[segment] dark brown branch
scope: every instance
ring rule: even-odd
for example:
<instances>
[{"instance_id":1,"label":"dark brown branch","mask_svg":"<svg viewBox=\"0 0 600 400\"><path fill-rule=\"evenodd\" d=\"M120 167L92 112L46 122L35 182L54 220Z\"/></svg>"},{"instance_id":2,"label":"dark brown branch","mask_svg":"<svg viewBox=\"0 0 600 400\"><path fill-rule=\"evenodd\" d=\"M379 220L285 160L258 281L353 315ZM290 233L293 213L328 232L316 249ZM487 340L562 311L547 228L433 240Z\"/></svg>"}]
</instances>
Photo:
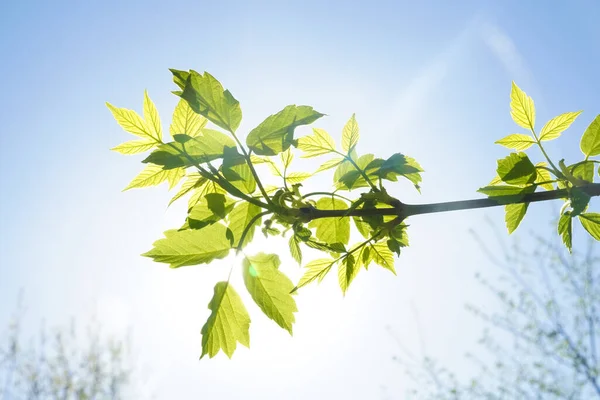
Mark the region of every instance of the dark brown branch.
<instances>
[{"instance_id":1,"label":"dark brown branch","mask_svg":"<svg viewBox=\"0 0 600 400\"><path fill-rule=\"evenodd\" d=\"M400 217L399 222L408 217L416 215L461 210L485 208L511 204L519 204L553 200L569 197L566 189L552 191L538 192L521 195L513 195L497 196L480 199L414 205L401 203L398 207L392 208L378 208L347 210L321 210L314 208L303 208L299 211L305 219L309 221L313 219L352 216L362 217L373 216L387 216L392 215ZM589 184L577 188L592 196L600 196L600 184Z\"/></svg>"}]
</instances>

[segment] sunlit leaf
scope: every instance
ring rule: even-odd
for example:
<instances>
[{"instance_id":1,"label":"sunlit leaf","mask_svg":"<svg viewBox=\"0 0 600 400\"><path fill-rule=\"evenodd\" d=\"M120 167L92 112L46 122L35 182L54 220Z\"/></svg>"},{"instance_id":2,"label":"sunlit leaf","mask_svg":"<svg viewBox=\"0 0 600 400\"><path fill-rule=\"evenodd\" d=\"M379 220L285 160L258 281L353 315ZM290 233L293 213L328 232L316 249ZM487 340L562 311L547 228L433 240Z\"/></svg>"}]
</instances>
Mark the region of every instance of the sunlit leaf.
<instances>
[{"instance_id":1,"label":"sunlit leaf","mask_svg":"<svg viewBox=\"0 0 600 400\"><path fill-rule=\"evenodd\" d=\"M505 220L509 235L510 234L515 231L521 222L525 215L528 208L528 203L523 203L521 204L509 204L505 206Z\"/></svg>"},{"instance_id":2,"label":"sunlit leaf","mask_svg":"<svg viewBox=\"0 0 600 400\"><path fill-rule=\"evenodd\" d=\"M196 205L189 210L188 217L188 222L191 229L202 229L206 226L225 218L232 210L235 204L234 200L221 193L207 193Z\"/></svg>"},{"instance_id":3,"label":"sunlit leaf","mask_svg":"<svg viewBox=\"0 0 600 400\"><path fill-rule=\"evenodd\" d=\"M299 264L301 264L302 260L302 252L300 246L300 240L296 235L292 235L289 240L289 245L290 253L293 259Z\"/></svg>"},{"instance_id":4,"label":"sunlit leaf","mask_svg":"<svg viewBox=\"0 0 600 400\"><path fill-rule=\"evenodd\" d=\"M350 225L348 216L343 218L323 218L314 220L309 223L309 227L316 228L316 237L323 242L332 243L340 242L346 244L348 243L350 232ZM332 197L324 197L319 199L316 204L316 209L327 210L339 210L349 208L343 200Z\"/></svg>"},{"instance_id":5,"label":"sunlit leaf","mask_svg":"<svg viewBox=\"0 0 600 400\"><path fill-rule=\"evenodd\" d=\"M251 203L243 201L237 204L229 214L229 223L228 227L232 232L234 240L234 247L239 248L239 242L244 231L248 230L244 239L243 247L252 241L254 236L255 228L261 224L261 218L256 219L250 227L249 225L253 218L260 214L261 208Z\"/></svg>"},{"instance_id":6,"label":"sunlit leaf","mask_svg":"<svg viewBox=\"0 0 600 400\"><path fill-rule=\"evenodd\" d=\"M550 182L554 180L547 169L540 167L546 167L549 165L545 162L540 162L535 165L536 169L537 175L535 182L537 185L543 182L547 182L540 185L543 188L550 191L554 189Z\"/></svg>"},{"instance_id":7,"label":"sunlit leaf","mask_svg":"<svg viewBox=\"0 0 600 400\"><path fill-rule=\"evenodd\" d=\"M229 252L230 248L230 244L226 237L226 229L223 225L215 223L199 230L165 231L165 238L155 241L151 250L141 255L153 258L155 262L168 263L173 268L212 262L213 260L224 258Z\"/></svg>"},{"instance_id":8,"label":"sunlit leaf","mask_svg":"<svg viewBox=\"0 0 600 400\"><path fill-rule=\"evenodd\" d=\"M586 192L577 187L573 187L570 192L571 212L571 216L574 217L586 211L591 198L591 196Z\"/></svg>"},{"instance_id":9,"label":"sunlit leaf","mask_svg":"<svg viewBox=\"0 0 600 400\"><path fill-rule=\"evenodd\" d=\"M359 138L359 128L357 122L355 118L355 114L353 114L346 124L343 129L342 136L342 150L348 154L352 151L358 142Z\"/></svg>"},{"instance_id":10,"label":"sunlit leaf","mask_svg":"<svg viewBox=\"0 0 600 400\"><path fill-rule=\"evenodd\" d=\"M495 186L490 186L482 187L476 191L491 197L497 196L516 195L524 193L524 188L520 186L502 185Z\"/></svg>"},{"instance_id":11,"label":"sunlit leaf","mask_svg":"<svg viewBox=\"0 0 600 400\"><path fill-rule=\"evenodd\" d=\"M293 160L293 154L291 151L291 147L285 151L281 153L280 154L280 158L285 169L289 168Z\"/></svg>"},{"instance_id":12,"label":"sunlit leaf","mask_svg":"<svg viewBox=\"0 0 600 400\"><path fill-rule=\"evenodd\" d=\"M584 180L588 182L593 183L594 179L594 170L595 166L592 161L584 161L579 163L572 165L568 167L574 177Z\"/></svg>"},{"instance_id":13,"label":"sunlit leaf","mask_svg":"<svg viewBox=\"0 0 600 400\"><path fill-rule=\"evenodd\" d=\"M214 288L214 293L208 307L211 311L209 318L202 328L201 332L202 336L202 353L200 358L203 358L207 353L212 359L221 349L230 359L237 347L237 342L249 348L249 326L251 321L248 313L241 299L229 282L218 282Z\"/></svg>"},{"instance_id":14,"label":"sunlit leaf","mask_svg":"<svg viewBox=\"0 0 600 400\"><path fill-rule=\"evenodd\" d=\"M546 141L555 139L559 137L561 133L567 129L574 122L578 115L580 115L582 111L576 112L568 112L560 115L552 119L545 124L540 133L540 141Z\"/></svg>"},{"instance_id":15,"label":"sunlit leaf","mask_svg":"<svg viewBox=\"0 0 600 400\"><path fill-rule=\"evenodd\" d=\"M206 71L203 75L190 69L190 73L187 79L181 97L188 102L193 111L205 117L218 126L231 132L235 132L241 122L242 116L242 112L239 103L228 90L224 90L220 82Z\"/></svg>"},{"instance_id":16,"label":"sunlit leaf","mask_svg":"<svg viewBox=\"0 0 600 400\"><path fill-rule=\"evenodd\" d=\"M144 96L144 100L143 109L144 117L147 127L148 125L150 135L158 142L162 142L162 128L160 118L157 110L154 103L153 103L148 94L145 90Z\"/></svg>"},{"instance_id":17,"label":"sunlit leaf","mask_svg":"<svg viewBox=\"0 0 600 400\"><path fill-rule=\"evenodd\" d=\"M305 158L314 157L330 153L335 152L336 148L334 140L325 130L317 128L313 128L313 134L299 138L297 147L305 153L300 157Z\"/></svg>"},{"instance_id":18,"label":"sunlit leaf","mask_svg":"<svg viewBox=\"0 0 600 400\"><path fill-rule=\"evenodd\" d=\"M537 176L536 168L531 162L525 153L519 152L521 153L512 153L503 159L497 161L498 166L497 169L498 176L506 183L516 185L533 183Z\"/></svg>"},{"instance_id":19,"label":"sunlit leaf","mask_svg":"<svg viewBox=\"0 0 600 400\"><path fill-rule=\"evenodd\" d=\"M178 134L184 134L192 137L196 137L200 135L202 130L209 120L194 112L186 100L182 99L178 103L173 114L172 122L169 129L171 136Z\"/></svg>"},{"instance_id":20,"label":"sunlit leaf","mask_svg":"<svg viewBox=\"0 0 600 400\"><path fill-rule=\"evenodd\" d=\"M169 205L180 198L189 193L194 189L200 187L206 183L207 179L203 177L198 173L190 173L178 192L169 202Z\"/></svg>"},{"instance_id":21,"label":"sunlit leaf","mask_svg":"<svg viewBox=\"0 0 600 400\"><path fill-rule=\"evenodd\" d=\"M319 172L327 170L336 167L344 161L344 158L335 158L327 161L320 166L315 172L315 174Z\"/></svg>"},{"instance_id":22,"label":"sunlit leaf","mask_svg":"<svg viewBox=\"0 0 600 400\"><path fill-rule=\"evenodd\" d=\"M394 255L389 249L385 242L377 242L379 243L370 244L370 259L382 267L391 271L396 276L396 272L394 266Z\"/></svg>"},{"instance_id":23,"label":"sunlit leaf","mask_svg":"<svg viewBox=\"0 0 600 400\"><path fill-rule=\"evenodd\" d=\"M579 215L579 219L582 225L585 229L595 240L600 241L600 213L583 213Z\"/></svg>"},{"instance_id":24,"label":"sunlit leaf","mask_svg":"<svg viewBox=\"0 0 600 400\"><path fill-rule=\"evenodd\" d=\"M534 139L531 136L523 134L511 134L495 142L497 144L499 144L507 148L522 151L528 149L532 145L536 143Z\"/></svg>"},{"instance_id":25,"label":"sunlit leaf","mask_svg":"<svg viewBox=\"0 0 600 400\"><path fill-rule=\"evenodd\" d=\"M340 287L342 290L343 294L345 294L349 287L351 283L357 275L360 269L360 265L357 265L354 255L350 254L343 258L342 262L338 265L338 279Z\"/></svg>"},{"instance_id":26,"label":"sunlit leaf","mask_svg":"<svg viewBox=\"0 0 600 400\"><path fill-rule=\"evenodd\" d=\"M524 128L533 130L535 126L535 108L533 100L512 81L511 100L510 105L511 111L511 115L515 123Z\"/></svg>"},{"instance_id":27,"label":"sunlit leaf","mask_svg":"<svg viewBox=\"0 0 600 400\"><path fill-rule=\"evenodd\" d=\"M600 114L595 117L595 118L590 124L585 131L581 139L580 146L581 150L586 157L595 156L600 154Z\"/></svg>"},{"instance_id":28,"label":"sunlit leaf","mask_svg":"<svg viewBox=\"0 0 600 400\"><path fill-rule=\"evenodd\" d=\"M243 275L245 284L254 301L264 313L281 327L292 334L292 327L295 320L294 314L297 310L296 302L291 294L294 286L290 279L279 270L280 260L278 256L274 254L259 253L254 256L245 256L243 263Z\"/></svg>"},{"instance_id":29,"label":"sunlit leaf","mask_svg":"<svg viewBox=\"0 0 600 400\"><path fill-rule=\"evenodd\" d=\"M558 232L561 236L563 242L569 251L570 253L572 250L572 218L569 211L567 211L561 215L558 225ZM581 215L579 220L582 221Z\"/></svg>"},{"instance_id":30,"label":"sunlit leaf","mask_svg":"<svg viewBox=\"0 0 600 400\"><path fill-rule=\"evenodd\" d=\"M329 272L335 261L331 259L318 259L310 262L303 267L307 270L306 271L296 286L292 291L292 293L296 291L300 288L314 281L315 280L322 281L325 275Z\"/></svg>"},{"instance_id":31,"label":"sunlit leaf","mask_svg":"<svg viewBox=\"0 0 600 400\"><path fill-rule=\"evenodd\" d=\"M150 129L146 123L135 111L128 109L115 107L107 102L106 104L117 122L125 131L132 134L151 141L156 141L156 138L152 136Z\"/></svg>"},{"instance_id":32,"label":"sunlit leaf","mask_svg":"<svg viewBox=\"0 0 600 400\"><path fill-rule=\"evenodd\" d=\"M158 185L167 180L172 188L178 181L181 178L185 175L184 169L180 168L164 170L162 166L153 164L147 164L143 170L122 190L125 191L134 188L140 188Z\"/></svg>"},{"instance_id":33,"label":"sunlit leaf","mask_svg":"<svg viewBox=\"0 0 600 400\"><path fill-rule=\"evenodd\" d=\"M156 141L140 140L132 140L118 145L111 149L112 150L120 153L125 155L129 155L136 154L147 151L151 149L157 145Z\"/></svg>"},{"instance_id":34,"label":"sunlit leaf","mask_svg":"<svg viewBox=\"0 0 600 400\"><path fill-rule=\"evenodd\" d=\"M227 193L221 186L211 181L206 181L202 184L200 184L190 190L191 195L188 201L188 210L190 210L197 205L202 202L207 194L212 193L220 193L224 194Z\"/></svg>"},{"instance_id":35,"label":"sunlit leaf","mask_svg":"<svg viewBox=\"0 0 600 400\"><path fill-rule=\"evenodd\" d=\"M292 185L303 182L305 180L311 177L312 175L311 173L301 172L291 172L286 175L286 179L287 183Z\"/></svg>"},{"instance_id":36,"label":"sunlit leaf","mask_svg":"<svg viewBox=\"0 0 600 400\"><path fill-rule=\"evenodd\" d=\"M276 155L288 149L294 143L294 129L299 126L310 124L324 115L316 111L311 106L303 106L289 105L279 112L268 117L248 134L246 141L248 147L257 155Z\"/></svg>"}]
</instances>

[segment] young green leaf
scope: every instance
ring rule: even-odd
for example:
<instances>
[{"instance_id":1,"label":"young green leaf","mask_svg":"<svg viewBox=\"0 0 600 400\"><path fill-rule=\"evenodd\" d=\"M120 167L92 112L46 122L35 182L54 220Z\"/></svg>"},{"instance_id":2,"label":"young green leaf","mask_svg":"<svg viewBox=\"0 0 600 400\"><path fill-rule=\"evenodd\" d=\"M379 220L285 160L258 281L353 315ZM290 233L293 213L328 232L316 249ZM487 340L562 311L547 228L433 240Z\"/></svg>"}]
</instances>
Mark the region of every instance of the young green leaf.
<instances>
[{"instance_id":1,"label":"young green leaf","mask_svg":"<svg viewBox=\"0 0 600 400\"><path fill-rule=\"evenodd\" d=\"M243 276L246 287L255 302L264 313L281 327L292 334L292 329L295 318L294 314L297 310L296 302L291 294L294 286L290 279L279 270L280 260L278 256L274 254L257 253L257 255L245 257L243 261Z\"/></svg>"},{"instance_id":2,"label":"young green leaf","mask_svg":"<svg viewBox=\"0 0 600 400\"><path fill-rule=\"evenodd\" d=\"M305 265L305 269L307 270L301 278L299 282L296 286L291 292L292 293L296 292L300 288L316 280L318 280L320 283L327 273L328 273L335 262L335 260L329 259L318 259L312 261Z\"/></svg>"},{"instance_id":3,"label":"young green leaf","mask_svg":"<svg viewBox=\"0 0 600 400\"><path fill-rule=\"evenodd\" d=\"M515 123L524 128L534 131L535 121L535 108L533 100L523 91L518 87L514 81L512 83L510 109L511 107L511 115Z\"/></svg>"},{"instance_id":4,"label":"young green leaf","mask_svg":"<svg viewBox=\"0 0 600 400\"><path fill-rule=\"evenodd\" d=\"M582 111L576 112L570 112L564 113L552 119L545 124L540 133L540 140L545 141L552 140L558 138L562 132L566 130L575 120Z\"/></svg>"},{"instance_id":5,"label":"young green leaf","mask_svg":"<svg viewBox=\"0 0 600 400\"><path fill-rule=\"evenodd\" d=\"M594 163L591 161L582 161L584 162L577 163L568 167L574 177L580 179L584 180L588 182L593 183L594 179Z\"/></svg>"},{"instance_id":6,"label":"young green leaf","mask_svg":"<svg viewBox=\"0 0 600 400\"><path fill-rule=\"evenodd\" d=\"M187 79L181 97L188 102L193 111L205 117L218 126L230 132L235 132L241 122L242 116L242 112L239 103L228 90L224 90L220 82L207 72L202 75L195 71L191 70Z\"/></svg>"},{"instance_id":7,"label":"young green leaf","mask_svg":"<svg viewBox=\"0 0 600 400\"><path fill-rule=\"evenodd\" d=\"M216 259L224 258L229 252L230 248L230 244L226 237L226 228L218 222L199 230L165 231L165 238L155 241L151 250L141 255L143 256L150 257L156 262L169 263L171 268L194 265L205 263L207 264Z\"/></svg>"},{"instance_id":8,"label":"young green leaf","mask_svg":"<svg viewBox=\"0 0 600 400\"><path fill-rule=\"evenodd\" d=\"M190 190L191 195L188 201L188 210L190 210L199 204L204 201L206 195L210 193L220 193L224 194L227 193L221 186L211 181L206 181L198 185Z\"/></svg>"},{"instance_id":9,"label":"young green leaf","mask_svg":"<svg viewBox=\"0 0 600 400\"><path fill-rule=\"evenodd\" d=\"M160 118L157 110L154 103L153 103L148 94L145 90L144 97L144 101L143 108L144 118L149 129L149 134L158 142L162 142L162 128Z\"/></svg>"},{"instance_id":10,"label":"young green leaf","mask_svg":"<svg viewBox=\"0 0 600 400\"><path fill-rule=\"evenodd\" d=\"M310 124L324 115L316 111L311 106L303 106L289 105L279 112L268 117L248 134L246 141L247 146L257 155L265 155L269 156L276 155L288 149L294 142L294 129L299 126Z\"/></svg>"},{"instance_id":11,"label":"young green leaf","mask_svg":"<svg viewBox=\"0 0 600 400\"><path fill-rule=\"evenodd\" d=\"M185 88L186 82L190 74L189 72L170 68L169 70L172 72L173 76L173 80L176 85L181 89L183 90ZM177 95L180 96L181 92L173 92Z\"/></svg>"},{"instance_id":12,"label":"young green leaf","mask_svg":"<svg viewBox=\"0 0 600 400\"><path fill-rule=\"evenodd\" d=\"M171 124L169 129L171 136L178 134L184 134L192 137L196 137L200 136L202 130L209 120L194 112L186 100L181 99L178 103L174 111Z\"/></svg>"},{"instance_id":13,"label":"young green leaf","mask_svg":"<svg viewBox=\"0 0 600 400\"><path fill-rule=\"evenodd\" d=\"M600 154L600 114L595 117L595 118L590 124L585 131L581 139L580 146L581 150L586 157L586 159L591 156L595 156ZM599 170L599 176L600 174L600 168Z\"/></svg>"},{"instance_id":14,"label":"young green leaf","mask_svg":"<svg viewBox=\"0 0 600 400\"><path fill-rule=\"evenodd\" d=\"M505 220L509 235L510 234L515 231L521 222L525 215L528 208L528 203L523 203L521 204L509 204L505 206Z\"/></svg>"},{"instance_id":15,"label":"young green leaf","mask_svg":"<svg viewBox=\"0 0 600 400\"><path fill-rule=\"evenodd\" d=\"M125 155L129 155L141 153L153 148L158 144L154 141L149 141L146 139L144 140L134 140L122 143L118 145L111 149L112 150Z\"/></svg>"},{"instance_id":16,"label":"young green leaf","mask_svg":"<svg viewBox=\"0 0 600 400\"><path fill-rule=\"evenodd\" d=\"M535 182L545 189L550 191L554 189L550 182L554 180L550 174L550 172L546 169L544 167L548 168L548 164L545 162L540 162L535 165L536 169L537 175Z\"/></svg>"},{"instance_id":17,"label":"young green leaf","mask_svg":"<svg viewBox=\"0 0 600 400\"><path fill-rule=\"evenodd\" d=\"M300 183L309 178L314 174L303 172L291 172L286 175L286 179L287 183L292 185Z\"/></svg>"},{"instance_id":18,"label":"young green leaf","mask_svg":"<svg viewBox=\"0 0 600 400\"><path fill-rule=\"evenodd\" d=\"M357 264L356 260L352 254L348 254L341 262L338 267L338 279L340 287L344 295L348 289L351 283L357 275L360 269L360 264Z\"/></svg>"},{"instance_id":19,"label":"young green leaf","mask_svg":"<svg viewBox=\"0 0 600 400\"><path fill-rule=\"evenodd\" d=\"M149 141L156 141L156 138L152 136L150 129L147 124L135 111L128 109L115 107L107 102L106 104L113 115L118 124L127 132L140 137Z\"/></svg>"},{"instance_id":20,"label":"young green leaf","mask_svg":"<svg viewBox=\"0 0 600 400\"><path fill-rule=\"evenodd\" d=\"M600 241L600 213L583 213L579 215L579 219L581 223L584 228L595 240Z\"/></svg>"},{"instance_id":21,"label":"young green leaf","mask_svg":"<svg viewBox=\"0 0 600 400\"><path fill-rule=\"evenodd\" d=\"M527 149L531 146L536 143L534 139L531 136L523 134L511 134L495 142L497 144L499 144L507 148L517 150L523 151Z\"/></svg>"},{"instance_id":22,"label":"young green leaf","mask_svg":"<svg viewBox=\"0 0 600 400\"><path fill-rule=\"evenodd\" d=\"M174 187L177 183L185 174L185 170L182 168L178 168L165 170L162 166L153 164L147 164L145 167L123 190L124 191L134 188L140 188L158 185L164 181L168 181L170 185L170 188Z\"/></svg>"},{"instance_id":23,"label":"young green leaf","mask_svg":"<svg viewBox=\"0 0 600 400\"><path fill-rule=\"evenodd\" d=\"M198 173L190 173L178 192L169 202L169 206L175 201L187 194L190 193L193 189L198 188L207 183L207 179L203 177Z\"/></svg>"},{"instance_id":24,"label":"young green leaf","mask_svg":"<svg viewBox=\"0 0 600 400\"><path fill-rule=\"evenodd\" d=\"M281 153L280 154L280 158L285 170L286 169L289 168L293 160L293 154L291 151L291 147L285 151Z\"/></svg>"},{"instance_id":25,"label":"young green leaf","mask_svg":"<svg viewBox=\"0 0 600 400\"><path fill-rule=\"evenodd\" d=\"M301 241L296 235L292 235L289 240L289 245L290 253L293 259L300 265L302 261L302 252L300 247L300 243Z\"/></svg>"},{"instance_id":26,"label":"young green leaf","mask_svg":"<svg viewBox=\"0 0 600 400\"><path fill-rule=\"evenodd\" d=\"M346 124L343 129L342 136L342 150L348 154L352 151L358 142L359 138L359 128L357 122L355 118L355 114L353 114Z\"/></svg>"},{"instance_id":27,"label":"young green leaf","mask_svg":"<svg viewBox=\"0 0 600 400\"><path fill-rule=\"evenodd\" d=\"M234 247L239 248L239 242L244 231L247 230L246 236L244 239L243 247L252 241L256 226L260 226L261 222L261 218L256 219L250 227L249 225L253 218L260 214L261 210L258 206L244 201L237 204L229 214L229 223L228 227L232 232L234 240Z\"/></svg>"},{"instance_id":28,"label":"young green leaf","mask_svg":"<svg viewBox=\"0 0 600 400\"><path fill-rule=\"evenodd\" d=\"M188 222L191 229L201 229L207 226L225 218L232 210L235 204L235 202L230 198L220 193L207 193L202 200L189 210L188 218Z\"/></svg>"},{"instance_id":29,"label":"young green leaf","mask_svg":"<svg viewBox=\"0 0 600 400\"><path fill-rule=\"evenodd\" d=\"M370 255L370 259L382 267L391 271L396 276L396 272L394 266L394 258L393 254L388 247L385 242L380 242L376 243L372 243L369 245L371 250L369 253Z\"/></svg>"},{"instance_id":30,"label":"young green leaf","mask_svg":"<svg viewBox=\"0 0 600 400\"><path fill-rule=\"evenodd\" d=\"M330 153L336 151L335 143L333 139L325 130L317 128L313 128L313 134L299 138L297 147L304 152L301 158L310 158Z\"/></svg>"},{"instance_id":31,"label":"young green leaf","mask_svg":"<svg viewBox=\"0 0 600 400\"><path fill-rule=\"evenodd\" d=\"M572 252L572 219L570 211L566 211L565 213L561 215L558 225L558 232L561 237L563 242L569 251ZM580 221L582 220L580 217Z\"/></svg>"},{"instance_id":32,"label":"young green leaf","mask_svg":"<svg viewBox=\"0 0 600 400\"><path fill-rule=\"evenodd\" d=\"M202 328L201 332L202 336L202 349L201 360L207 353L212 359L221 349L230 359L236 349L238 342L249 348L249 326L251 321L248 313L241 299L229 282L218 282L214 288L214 293L208 307L211 311L210 316Z\"/></svg>"},{"instance_id":33,"label":"young green leaf","mask_svg":"<svg viewBox=\"0 0 600 400\"><path fill-rule=\"evenodd\" d=\"M337 242L347 244L349 239L350 231L350 224L348 216L343 218L325 218L313 220L309 223L309 227L316 228L316 236L318 239L327 243L335 243ZM316 204L316 208L324 210L339 210L349 208L343 200L332 197L324 197L319 199Z\"/></svg>"},{"instance_id":34,"label":"young green leaf","mask_svg":"<svg viewBox=\"0 0 600 400\"><path fill-rule=\"evenodd\" d=\"M315 174L322 171L328 170L335 167L339 166L344 160L344 158L335 158L327 161L320 166L314 173Z\"/></svg>"},{"instance_id":35,"label":"young green leaf","mask_svg":"<svg viewBox=\"0 0 600 400\"><path fill-rule=\"evenodd\" d=\"M520 185L526 185L534 182L537 176L536 168L531 162L526 154L522 152L517 153L512 153L503 159L497 160L497 172L499 177L505 182L509 184Z\"/></svg>"},{"instance_id":36,"label":"young green leaf","mask_svg":"<svg viewBox=\"0 0 600 400\"><path fill-rule=\"evenodd\" d=\"M586 210L590 201L591 197L589 194L577 187L571 189L570 197L571 203L571 216L573 217L577 216L582 213Z\"/></svg>"}]
</instances>

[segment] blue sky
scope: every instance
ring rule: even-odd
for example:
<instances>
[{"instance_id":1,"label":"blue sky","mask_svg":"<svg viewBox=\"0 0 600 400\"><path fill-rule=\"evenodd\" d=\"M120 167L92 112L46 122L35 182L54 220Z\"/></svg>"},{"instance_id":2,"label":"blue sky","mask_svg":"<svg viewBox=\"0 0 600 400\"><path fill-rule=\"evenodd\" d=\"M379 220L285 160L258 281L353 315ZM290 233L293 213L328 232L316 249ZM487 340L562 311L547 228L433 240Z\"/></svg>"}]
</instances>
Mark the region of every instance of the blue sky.
<instances>
[{"instance_id":1,"label":"blue sky","mask_svg":"<svg viewBox=\"0 0 600 400\"><path fill-rule=\"evenodd\" d=\"M33 331L42 317L52 324L97 313L109 330L133 329L135 347L150 391L158 398L288 398L403 398L404 377L390 359L397 346L384 328L391 324L408 347L418 347L419 335L412 309L416 306L427 351L468 374L462 355L478 336L480 328L463 309L463 303L488 301L471 276L488 267L467 230L481 226L486 215L502 227L502 209L413 218L410 224L411 245L397 262L398 277L378 269L360 276L343 299L333 278L301 294L293 339L252 308L251 350L241 349L231 362L222 356L200 362L200 329L208 314L207 306L215 280L225 277L229 262L174 271L140 256L164 230L178 225L184 218L184 204L165 210L170 195L165 188L120 192L141 168L140 157L125 157L107 150L129 138L113 120L103 102L140 111L145 88L158 106L165 126L176 103L168 68L205 70L216 76L239 100L245 117L240 128L243 133L288 104L308 104L329 115L316 124L338 138L344 123L355 111L361 128L360 152L384 156L400 151L417 159L425 168L422 196L403 183L389 189L406 202L434 202L478 197L475 190L493 178L496 160L507 152L493 141L520 130L509 117L510 81L515 80L536 102L539 125L560 112L586 110L561 140L547 146L552 157L577 161L580 134L599 111L600 6L596 0L553 3L539 1L389 2L169 2L99 1L76 2L4 1L0 6L0 80L0 177L0 324L8 321L20 288L24 288L28 326ZM528 231L543 229L559 204L534 206L516 235L527 241ZM286 271L297 280L300 273L287 256ZM329 181L316 179L315 185L327 189Z\"/></svg>"}]
</instances>

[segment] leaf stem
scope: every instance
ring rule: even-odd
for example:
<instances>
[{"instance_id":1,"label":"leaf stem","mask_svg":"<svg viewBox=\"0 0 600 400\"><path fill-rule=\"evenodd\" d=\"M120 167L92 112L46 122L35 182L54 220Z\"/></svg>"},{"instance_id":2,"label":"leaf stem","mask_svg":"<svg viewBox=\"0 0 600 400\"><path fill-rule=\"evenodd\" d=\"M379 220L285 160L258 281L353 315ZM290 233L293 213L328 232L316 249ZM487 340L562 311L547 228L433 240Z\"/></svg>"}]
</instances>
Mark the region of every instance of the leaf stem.
<instances>
[{"instance_id":1,"label":"leaf stem","mask_svg":"<svg viewBox=\"0 0 600 400\"><path fill-rule=\"evenodd\" d=\"M236 249L236 254L240 252L242 250L243 244L247 235L249 231L258 219L263 217L264 216L272 213L273 212L268 210L254 216L246 226L243 231L237 246Z\"/></svg>"},{"instance_id":2,"label":"leaf stem","mask_svg":"<svg viewBox=\"0 0 600 400\"><path fill-rule=\"evenodd\" d=\"M532 127L531 131L533 134L537 144L546 159L551 167L553 168L553 173L558 177L562 177L562 173L560 171L552 161L549 157L542 145L540 140L537 135L534 129Z\"/></svg>"},{"instance_id":3,"label":"leaf stem","mask_svg":"<svg viewBox=\"0 0 600 400\"><path fill-rule=\"evenodd\" d=\"M334 196L340 198L349 202L351 202L353 201L344 196L338 194L334 192L312 192L302 196L301 199L304 199L312 196L319 195Z\"/></svg>"}]
</instances>

